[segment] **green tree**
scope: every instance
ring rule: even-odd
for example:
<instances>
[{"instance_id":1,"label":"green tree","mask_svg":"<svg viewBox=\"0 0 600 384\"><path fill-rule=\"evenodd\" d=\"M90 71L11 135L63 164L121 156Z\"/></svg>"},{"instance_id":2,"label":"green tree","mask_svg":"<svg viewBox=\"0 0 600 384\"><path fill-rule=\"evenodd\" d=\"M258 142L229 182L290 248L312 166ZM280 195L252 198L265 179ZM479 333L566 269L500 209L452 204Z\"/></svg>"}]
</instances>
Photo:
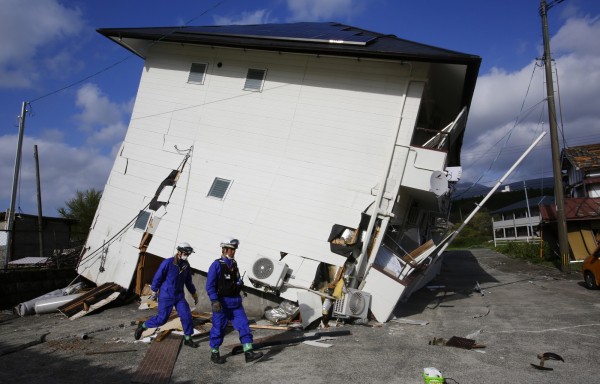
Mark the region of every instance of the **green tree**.
<instances>
[{"instance_id":1,"label":"green tree","mask_svg":"<svg viewBox=\"0 0 600 384\"><path fill-rule=\"evenodd\" d=\"M491 216L488 212L483 209L476 213L466 226L461 231L452 244L455 247L464 247L481 245L493 239L493 228Z\"/></svg>"},{"instance_id":2,"label":"green tree","mask_svg":"<svg viewBox=\"0 0 600 384\"><path fill-rule=\"evenodd\" d=\"M62 207L57 210L61 217L71 219L77 220L77 224L73 227L73 240L85 240L89 232L94 216L99 204L103 192L92 188L84 191L77 190L75 197L65 202L66 207Z\"/></svg>"}]
</instances>

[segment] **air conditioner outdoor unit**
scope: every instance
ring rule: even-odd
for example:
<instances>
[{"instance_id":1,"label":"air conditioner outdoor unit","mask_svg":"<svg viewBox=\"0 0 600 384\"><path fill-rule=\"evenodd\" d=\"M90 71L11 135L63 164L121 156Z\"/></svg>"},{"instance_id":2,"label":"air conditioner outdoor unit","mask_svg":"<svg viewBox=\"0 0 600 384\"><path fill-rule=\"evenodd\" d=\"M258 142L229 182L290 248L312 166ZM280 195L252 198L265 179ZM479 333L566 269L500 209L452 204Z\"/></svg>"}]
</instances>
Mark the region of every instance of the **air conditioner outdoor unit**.
<instances>
[{"instance_id":1,"label":"air conditioner outdoor unit","mask_svg":"<svg viewBox=\"0 0 600 384\"><path fill-rule=\"evenodd\" d=\"M255 282L260 285L266 286L271 288L278 289L283 285L284 279L289 268L286 263L264 256L258 256L254 262L251 269L251 281Z\"/></svg>"},{"instance_id":2,"label":"air conditioner outdoor unit","mask_svg":"<svg viewBox=\"0 0 600 384\"><path fill-rule=\"evenodd\" d=\"M370 305L371 297L370 293L364 292L357 289L348 288L347 292L343 293L340 299L336 300L333 311L333 315L337 317L346 318L353 317L365 319L368 317L368 312Z\"/></svg>"}]
</instances>

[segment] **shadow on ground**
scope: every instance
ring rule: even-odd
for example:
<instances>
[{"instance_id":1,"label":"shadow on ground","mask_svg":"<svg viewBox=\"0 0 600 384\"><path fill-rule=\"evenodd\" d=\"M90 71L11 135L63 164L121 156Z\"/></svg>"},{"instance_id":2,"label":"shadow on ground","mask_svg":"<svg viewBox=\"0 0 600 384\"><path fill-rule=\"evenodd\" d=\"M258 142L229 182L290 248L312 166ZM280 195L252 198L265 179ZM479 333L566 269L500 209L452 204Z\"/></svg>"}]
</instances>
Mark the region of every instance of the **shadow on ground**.
<instances>
[{"instance_id":1,"label":"shadow on ground","mask_svg":"<svg viewBox=\"0 0 600 384\"><path fill-rule=\"evenodd\" d=\"M413 294L404 302L400 302L394 311L393 315L397 317L407 317L421 313L427 308L432 309L440 304L440 297L443 296L444 305L450 305L449 302L456 300L460 300L475 294L480 294L477 290L477 283L481 284L480 285L499 282L495 278L486 272L476 259L472 252L466 250L446 251L444 257L439 275L423 288Z\"/></svg>"}]
</instances>

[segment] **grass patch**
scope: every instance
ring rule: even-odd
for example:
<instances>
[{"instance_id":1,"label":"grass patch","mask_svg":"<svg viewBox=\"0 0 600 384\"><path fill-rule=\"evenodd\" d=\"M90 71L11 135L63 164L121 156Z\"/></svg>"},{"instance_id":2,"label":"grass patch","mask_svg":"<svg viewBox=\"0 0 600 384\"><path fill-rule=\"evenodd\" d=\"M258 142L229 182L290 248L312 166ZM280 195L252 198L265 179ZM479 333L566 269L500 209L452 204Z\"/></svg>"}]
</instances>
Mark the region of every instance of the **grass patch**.
<instances>
[{"instance_id":1,"label":"grass patch","mask_svg":"<svg viewBox=\"0 0 600 384\"><path fill-rule=\"evenodd\" d=\"M496 247L496 251L512 258L526 261L531 263L554 267L560 269L561 265L561 261L556 255L552 253L550 248L546 242L542 242L541 247L541 255L540 252L540 243L512 242L507 242Z\"/></svg>"}]
</instances>

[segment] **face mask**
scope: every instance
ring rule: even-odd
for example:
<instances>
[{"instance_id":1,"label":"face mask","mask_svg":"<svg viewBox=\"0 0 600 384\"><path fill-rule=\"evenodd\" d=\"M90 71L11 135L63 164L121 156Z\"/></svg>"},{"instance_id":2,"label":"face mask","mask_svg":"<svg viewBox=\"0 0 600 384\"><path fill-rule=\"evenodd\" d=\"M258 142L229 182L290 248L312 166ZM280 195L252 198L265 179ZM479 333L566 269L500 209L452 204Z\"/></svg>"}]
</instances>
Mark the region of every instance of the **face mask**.
<instances>
[{"instance_id":1,"label":"face mask","mask_svg":"<svg viewBox=\"0 0 600 384\"><path fill-rule=\"evenodd\" d=\"M180 256L181 260L185 261L186 259L187 261L188 255L182 255Z\"/></svg>"}]
</instances>

